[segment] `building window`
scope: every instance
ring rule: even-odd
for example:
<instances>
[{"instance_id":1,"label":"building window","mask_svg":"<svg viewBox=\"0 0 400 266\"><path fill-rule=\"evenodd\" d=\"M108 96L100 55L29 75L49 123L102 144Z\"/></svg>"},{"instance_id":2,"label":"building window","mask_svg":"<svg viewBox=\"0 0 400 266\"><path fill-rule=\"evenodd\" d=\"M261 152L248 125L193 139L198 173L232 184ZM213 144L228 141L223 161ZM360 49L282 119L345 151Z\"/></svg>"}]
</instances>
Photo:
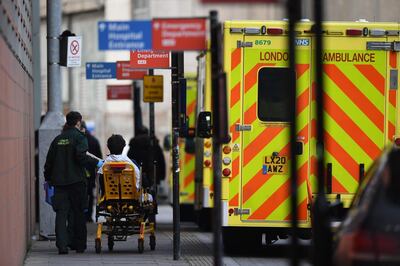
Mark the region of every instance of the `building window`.
<instances>
[{"instance_id":1,"label":"building window","mask_svg":"<svg viewBox=\"0 0 400 266\"><path fill-rule=\"evenodd\" d=\"M148 19L148 18L150 15L150 1L146 0L134 0L133 3L133 10L132 14L133 18L138 19Z\"/></svg>"},{"instance_id":2,"label":"building window","mask_svg":"<svg viewBox=\"0 0 400 266\"><path fill-rule=\"evenodd\" d=\"M134 8L140 9L143 8L148 8L148 1L146 0L135 0L134 3Z\"/></svg>"},{"instance_id":3,"label":"building window","mask_svg":"<svg viewBox=\"0 0 400 266\"><path fill-rule=\"evenodd\" d=\"M261 121L268 122L290 122L290 98L289 90L290 82L289 83L291 72L289 68L273 68L267 67L259 69L258 78L258 117Z\"/></svg>"}]
</instances>

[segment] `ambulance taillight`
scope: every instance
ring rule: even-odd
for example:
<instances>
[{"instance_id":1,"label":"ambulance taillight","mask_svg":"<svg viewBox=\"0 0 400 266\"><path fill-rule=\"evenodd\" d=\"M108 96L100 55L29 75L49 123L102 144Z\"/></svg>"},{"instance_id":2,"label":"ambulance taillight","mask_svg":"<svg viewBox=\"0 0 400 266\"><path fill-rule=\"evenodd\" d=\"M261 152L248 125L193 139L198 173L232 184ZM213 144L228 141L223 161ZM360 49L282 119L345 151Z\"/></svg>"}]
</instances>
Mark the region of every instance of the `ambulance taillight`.
<instances>
[{"instance_id":1,"label":"ambulance taillight","mask_svg":"<svg viewBox=\"0 0 400 266\"><path fill-rule=\"evenodd\" d=\"M231 170L229 168L225 168L225 170L224 168L222 172L223 176L227 177L231 174Z\"/></svg>"},{"instance_id":2,"label":"ambulance taillight","mask_svg":"<svg viewBox=\"0 0 400 266\"><path fill-rule=\"evenodd\" d=\"M211 147L211 143L212 142L206 141L204 145L205 145L206 148L210 148Z\"/></svg>"},{"instance_id":3,"label":"ambulance taillight","mask_svg":"<svg viewBox=\"0 0 400 266\"><path fill-rule=\"evenodd\" d=\"M363 30L359 29L347 29L346 31L346 35L349 36L362 36L363 34Z\"/></svg>"},{"instance_id":4,"label":"ambulance taillight","mask_svg":"<svg viewBox=\"0 0 400 266\"><path fill-rule=\"evenodd\" d=\"M396 138L394 141L395 145L399 147L400 147L400 138Z\"/></svg>"},{"instance_id":5,"label":"ambulance taillight","mask_svg":"<svg viewBox=\"0 0 400 266\"><path fill-rule=\"evenodd\" d=\"M282 28L267 28L267 34L270 35L282 35L284 31Z\"/></svg>"},{"instance_id":6,"label":"ambulance taillight","mask_svg":"<svg viewBox=\"0 0 400 266\"><path fill-rule=\"evenodd\" d=\"M231 151L231 147L229 146L224 146L223 149L223 153L225 154L229 154Z\"/></svg>"}]
</instances>

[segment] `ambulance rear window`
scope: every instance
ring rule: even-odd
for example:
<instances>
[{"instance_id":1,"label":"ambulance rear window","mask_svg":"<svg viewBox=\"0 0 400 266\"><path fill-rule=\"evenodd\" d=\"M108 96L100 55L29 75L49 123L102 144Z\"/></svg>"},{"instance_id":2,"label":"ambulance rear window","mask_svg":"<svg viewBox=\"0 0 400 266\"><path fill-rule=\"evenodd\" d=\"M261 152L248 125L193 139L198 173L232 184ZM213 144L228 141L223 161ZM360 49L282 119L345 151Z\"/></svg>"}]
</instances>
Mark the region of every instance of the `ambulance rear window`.
<instances>
[{"instance_id":1,"label":"ambulance rear window","mask_svg":"<svg viewBox=\"0 0 400 266\"><path fill-rule=\"evenodd\" d=\"M261 121L270 122L290 122L289 103L290 102L289 95L289 80L291 72L289 68L267 68L269 67L260 69L258 76L258 117Z\"/></svg>"}]
</instances>

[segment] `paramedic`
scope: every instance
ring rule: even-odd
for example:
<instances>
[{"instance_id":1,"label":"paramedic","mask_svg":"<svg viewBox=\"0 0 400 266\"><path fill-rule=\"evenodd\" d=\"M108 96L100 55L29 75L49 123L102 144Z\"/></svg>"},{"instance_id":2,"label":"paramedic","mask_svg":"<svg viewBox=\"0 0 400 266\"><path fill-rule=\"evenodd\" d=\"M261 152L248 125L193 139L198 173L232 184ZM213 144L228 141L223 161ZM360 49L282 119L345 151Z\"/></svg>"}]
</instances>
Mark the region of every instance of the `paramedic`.
<instances>
[{"instance_id":1,"label":"paramedic","mask_svg":"<svg viewBox=\"0 0 400 266\"><path fill-rule=\"evenodd\" d=\"M71 111L66 116L66 123L61 134L56 137L52 142L49 149L44 167L44 176L46 181L51 185L55 187L54 194L52 201L53 208L56 213L55 229L56 235L56 245L60 254L68 254L68 247L75 249L77 253L83 253L86 248L87 232L85 215L84 211L87 207L87 180L84 166L90 164L97 165L99 168L104 161L94 159L86 154L88 150L88 145L86 137L80 130L82 117L79 112ZM68 216L72 217L71 224L67 230Z\"/></svg>"}]
</instances>

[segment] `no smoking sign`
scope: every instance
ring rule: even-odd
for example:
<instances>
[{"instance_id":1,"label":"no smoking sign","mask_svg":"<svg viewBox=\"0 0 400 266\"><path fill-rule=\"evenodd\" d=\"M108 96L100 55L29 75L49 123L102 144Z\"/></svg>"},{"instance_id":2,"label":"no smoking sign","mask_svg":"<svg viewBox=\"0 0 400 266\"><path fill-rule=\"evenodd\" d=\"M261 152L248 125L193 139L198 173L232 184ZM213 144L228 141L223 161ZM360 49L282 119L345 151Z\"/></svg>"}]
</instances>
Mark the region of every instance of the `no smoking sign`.
<instances>
[{"instance_id":1,"label":"no smoking sign","mask_svg":"<svg viewBox=\"0 0 400 266\"><path fill-rule=\"evenodd\" d=\"M74 40L73 42L72 40L70 47L70 51L72 55L76 55L78 54L80 49L80 45L79 45L78 41Z\"/></svg>"},{"instance_id":2,"label":"no smoking sign","mask_svg":"<svg viewBox=\"0 0 400 266\"><path fill-rule=\"evenodd\" d=\"M81 36L69 36L68 39L68 46L67 63L67 67L80 67L81 65L81 53L82 41Z\"/></svg>"}]
</instances>

